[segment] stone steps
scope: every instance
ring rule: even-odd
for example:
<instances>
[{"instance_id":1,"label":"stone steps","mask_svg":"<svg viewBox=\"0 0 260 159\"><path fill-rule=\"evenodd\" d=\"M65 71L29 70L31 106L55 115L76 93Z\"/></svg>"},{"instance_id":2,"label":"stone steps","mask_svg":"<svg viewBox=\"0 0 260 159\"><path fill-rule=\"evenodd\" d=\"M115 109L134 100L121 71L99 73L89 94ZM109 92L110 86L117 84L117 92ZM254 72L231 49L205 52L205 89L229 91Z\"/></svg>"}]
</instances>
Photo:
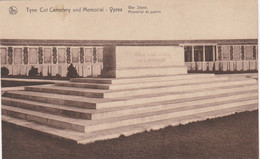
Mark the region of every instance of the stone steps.
<instances>
[{"instance_id":1,"label":"stone steps","mask_svg":"<svg viewBox=\"0 0 260 159\"><path fill-rule=\"evenodd\" d=\"M217 81L213 83L211 82L213 81L209 81L202 83L190 84L186 84L175 86L177 85L172 85L157 87L155 92L153 88L137 89L118 90L114 91L102 90L98 89L80 88L66 87L50 85L34 86L29 86L25 87L26 92L27 91L32 91L39 92L52 93L68 95L82 96L94 98L110 98L127 97L139 95L152 94L160 93L173 92L188 90L192 89L195 90L199 90L203 88L214 88L222 86L238 85L242 84L246 84L255 83L255 81L249 80L239 80L235 81Z\"/></svg>"},{"instance_id":2,"label":"stone steps","mask_svg":"<svg viewBox=\"0 0 260 159\"><path fill-rule=\"evenodd\" d=\"M189 79L168 80L166 81L153 81L136 83L132 83L114 84L106 84L92 83L88 83L70 82L63 82L55 83L56 86L75 87L84 88L100 89L111 90L134 89L149 88L158 87L172 85L190 84L194 84L201 83L206 82L204 83L211 81L211 82L218 81L223 81L229 79L226 77L219 77L217 78L200 78L191 80Z\"/></svg>"},{"instance_id":3,"label":"stone steps","mask_svg":"<svg viewBox=\"0 0 260 159\"><path fill-rule=\"evenodd\" d=\"M216 88L208 90L209 89L203 89L199 91L189 91L170 93L164 93L148 95L127 97L126 98L108 99L89 98L77 96L70 96L57 94L45 93L25 91L11 91L7 92L4 96L9 97L28 100L36 101L46 103L50 103L55 104L72 106L84 108L95 109L99 109L117 107L121 107L138 104L143 104L147 103L160 102L177 99L182 99L187 98L198 97L208 95L218 95L218 94L230 92L230 93L240 91L242 90L247 91L256 89L255 84L247 85L239 86L241 85L226 87Z\"/></svg>"},{"instance_id":4,"label":"stone steps","mask_svg":"<svg viewBox=\"0 0 260 159\"><path fill-rule=\"evenodd\" d=\"M2 104L21 108L26 109L54 114L75 118L89 119L90 120L101 119L120 116L134 114L142 113L168 109L190 105L194 105L195 101L197 105L215 102L223 102L236 99L238 100L243 98L250 97L257 98L257 90L252 91L247 91L231 93L225 93L221 94L212 96L205 96L198 98L191 98L183 100L179 99L180 100L174 100L149 104L136 105L132 105L124 107L111 108L95 110L93 109L86 109L61 105L44 103L31 101L20 99L15 99L6 97L2 97ZM175 103L174 105L171 103Z\"/></svg>"},{"instance_id":5,"label":"stone steps","mask_svg":"<svg viewBox=\"0 0 260 159\"><path fill-rule=\"evenodd\" d=\"M132 78L73 78L69 80L72 82L87 83L106 84L120 84L135 83L159 81L179 80L187 79L202 78L213 78L216 76L213 74L195 74L191 75L181 74L179 75L161 76L146 77Z\"/></svg>"},{"instance_id":6,"label":"stone steps","mask_svg":"<svg viewBox=\"0 0 260 159\"><path fill-rule=\"evenodd\" d=\"M2 105L2 113L5 115L14 116L12 117L21 118L30 121L34 121L45 125L68 129L80 132L91 132L98 131L115 128L130 125L145 123L159 120L163 120L172 118L198 114L199 113L203 113L211 111L218 110L247 105L253 105L253 104L257 105L257 99L244 98L243 100L234 100L223 103L215 103L200 105L200 107L187 108L183 107L178 109L164 110L152 112L137 114L128 115L117 117L98 120L91 120L73 119L65 117L48 114L45 113L28 110Z\"/></svg>"},{"instance_id":7,"label":"stone steps","mask_svg":"<svg viewBox=\"0 0 260 159\"><path fill-rule=\"evenodd\" d=\"M75 141L78 143L87 143L99 140L117 137L122 134L128 135L146 130L163 128L168 125L176 125L193 121L230 114L241 111L257 109L258 103L258 92L257 81L253 79L218 77L206 75L186 75L154 77L130 78L113 79L103 78L71 79L71 82L58 82L60 84L40 86L28 86L22 91L18 91L12 90L5 92L2 98L2 120L14 124Z\"/></svg>"},{"instance_id":8,"label":"stone steps","mask_svg":"<svg viewBox=\"0 0 260 159\"><path fill-rule=\"evenodd\" d=\"M150 94L163 93L169 93L176 92L191 91L189 90L195 91L199 91L205 89L214 89L219 87L232 86L244 84L255 84L255 81L249 80L245 80L241 81L224 81L226 82L221 81L217 81L213 83L213 81L209 81L204 83L188 84L178 85L170 85L161 87L153 88L137 89L125 90L119 91L121 90L115 91L113 91L105 92L103 96L104 96L104 98L128 97L135 96ZM156 90L156 91L153 90L157 89Z\"/></svg>"},{"instance_id":9,"label":"stone steps","mask_svg":"<svg viewBox=\"0 0 260 159\"><path fill-rule=\"evenodd\" d=\"M145 131L156 130L169 126L176 126L180 124L187 124L191 122L195 122L218 117L223 117L223 116L232 114L235 112L240 112L254 110L258 109L258 108L257 104L253 104L251 105L247 105L236 107L229 108L218 110L211 111L203 113L199 113L194 115L190 115L172 118L171 119L161 120L146 123L131 125L128 126L111 129L89 133L87 133L83 136L80 137L83 139L79 139L77 142L81 144L85 144L94 142L94 141L110 139L120 137L118 136L123 135L127 136Z\"/></svg>"},{"instance_id":10,"label":"stone steps","mask_svg":"<svg viewBox=\"0 0 260 159\"><path fill-rule=\"evenodd\" d=\"M160 129L170 125L175 126L181 124L187 124L187 123L199 121L228 115L233 114L237 112L249 111L258 109L258 105L252 104L254 105L249 105L218 110L216 110L204 113L199 113L195 115L191 115L180 117L173 118L165 120L160 120L143 124L129 125L128 126L105 130L101 131L97 131L88 133L83 133L75 131L69 130L60 129L39 124L21 119L19 119L4 115L2 115L2 121L29 129L42 133L49 135L55 136L63 139L75 141L76 143L83 144L91 143L99 140L103 140L115 138L119 137L121 135L127 136L145 131L154 130Z\"/></svg>"},{"instance_id":11,"label":"stone steps","mask_svg":"<svg viewBox=\"0 0 260 159\"><path fill-rule=\"evenodd\" d=\"M108 90L94 89L82 88L66 87L51 85L43 85L39 86L26 86L25 89L27 91L41 92L48 93L52 93L68 95L82 96L86 97L95 98L104 98L104 93L107 92L108 92Z\"/></svg>"},{"instance_id":12,"label":"stone steps","mask_svg":"<svg viewBox=\"0 0 260 159\"><path fill-rule=\"evenodd\" d=\"M257 98L257 92L255 89L254 91L250 91L241 93L234 93L232 94L228 93L222 94L215 96L208 96L197 98L192 98L181 100L173 100L164 102L160 102L149 104L135 105L131 105L126 107L118 108L113 108L101 109L102 111L97 112L91 115L93 120L98 119L105 119L111 117L116 117L126 115L136 114L140 113L157 111L161 110L165 110L187 106L194 106L194 102L196 102L195 106L199 106L201 104L208 104L213 103L220 102L224 103L234 99L238 100L242 98L253 98L253 99Z\"/></svg>"},{"instance_id":13,"label":"stone steps","mask_svg":"<svg viewBox=\"0 0 260 159\"><path fill-rule=\"evenodd\" d=\"M31 110L53 114L65 116L73 118L78 118L91 120L92 118L92 114L93 114L97 111L94 109L87 109L75 107L72 107L63 105L44 103L38 102L20 99L16 99L7 97L2 97L2 104L8 106L18 107L19 108Z\"/></svg>"}]
</instances>

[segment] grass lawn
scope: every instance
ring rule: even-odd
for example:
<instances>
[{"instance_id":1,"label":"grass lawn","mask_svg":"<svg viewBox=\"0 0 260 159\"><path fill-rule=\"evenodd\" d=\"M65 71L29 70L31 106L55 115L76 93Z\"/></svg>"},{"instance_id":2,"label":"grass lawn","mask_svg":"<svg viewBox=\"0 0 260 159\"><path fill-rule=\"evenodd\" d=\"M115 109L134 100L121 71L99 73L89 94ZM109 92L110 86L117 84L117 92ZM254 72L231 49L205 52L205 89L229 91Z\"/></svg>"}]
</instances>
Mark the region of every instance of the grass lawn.
<instances>
[{"instance_id":1,"label":"grass lawn","mask_svg":"<svg viewBox=\"0 0 260 159\"><path fill-rule=\"evenodd\" d=\"M137 134L127 137L121 136L120 138L104 141L99 141L91 144L83 145L78 145L72 142L55 138L25 129L20 128L4 123L3 122L2 129L3 159L131 159L135 158L158 159L168 159L166 158L177 159L181 158L190 159L248 159L258 159L258 111L252 111L235 114L230 116L192 123L185 125L181 125L174 127L168 127L155 131L146 132Z\"/></svg>"}]
</instances>

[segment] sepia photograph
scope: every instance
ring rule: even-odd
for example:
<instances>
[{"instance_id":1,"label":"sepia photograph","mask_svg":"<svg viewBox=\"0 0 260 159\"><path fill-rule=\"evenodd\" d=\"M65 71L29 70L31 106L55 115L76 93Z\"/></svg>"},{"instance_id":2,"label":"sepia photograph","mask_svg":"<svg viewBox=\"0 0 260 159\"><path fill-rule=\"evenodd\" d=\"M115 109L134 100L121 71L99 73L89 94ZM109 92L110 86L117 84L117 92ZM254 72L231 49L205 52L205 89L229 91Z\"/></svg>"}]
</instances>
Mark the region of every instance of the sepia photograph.
<instances>
[{"instance_id":1,"label":"sepia photograph","mask_svg":"<svg viewBox=\"0 0 260 159\"><path fill-rule=\"evenodd\" d=\"M1 147L3 159L255 159L259 159L258 86L258 0L137 0L82 0L76 1L70 0L62 1L58 0L48 1L2 0L0 4L0 43L1 65Z\"/></svg>"}]
</instances>

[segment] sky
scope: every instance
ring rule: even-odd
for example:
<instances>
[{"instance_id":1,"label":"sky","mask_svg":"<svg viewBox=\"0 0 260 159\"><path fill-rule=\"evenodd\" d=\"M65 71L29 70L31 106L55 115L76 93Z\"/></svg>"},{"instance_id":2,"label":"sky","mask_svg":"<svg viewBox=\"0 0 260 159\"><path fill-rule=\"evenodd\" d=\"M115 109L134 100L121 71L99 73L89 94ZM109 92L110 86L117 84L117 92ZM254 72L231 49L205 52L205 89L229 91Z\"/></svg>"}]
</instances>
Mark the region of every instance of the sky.
<instances>
[{"instance_id":1,"label":"sky","mask_svg":"<svg viewBox=\"0 0 260 159\"><path fill-rule=\"evenodd\" d=\"M90 40L173 40L196 39L254 39L258 37L257 33L257 0L159 0L109 0L98 0L70 1L67 0L63 1L0 1L0 39L67 39ZM147 13L129 13L129 6L137 7L138 6L146 7L145 9L131 10L132 11L147 11ZM50 12L50 8L60 8L71 9L70 13ZM104 8L104 12L83 12L82 9L85 8ZM9 8L14 5L18 10L17 15L10 15ZM119 12L110 12L111 7L114 9L119 7ZM40 12L40 7L48 9L48 12ZM37 12L30 13L28 9L37 9ZM72 12L75 8L81 9L81 12ZM155 11L155 14L150 13Z\"/></svg>"}]
</instances>

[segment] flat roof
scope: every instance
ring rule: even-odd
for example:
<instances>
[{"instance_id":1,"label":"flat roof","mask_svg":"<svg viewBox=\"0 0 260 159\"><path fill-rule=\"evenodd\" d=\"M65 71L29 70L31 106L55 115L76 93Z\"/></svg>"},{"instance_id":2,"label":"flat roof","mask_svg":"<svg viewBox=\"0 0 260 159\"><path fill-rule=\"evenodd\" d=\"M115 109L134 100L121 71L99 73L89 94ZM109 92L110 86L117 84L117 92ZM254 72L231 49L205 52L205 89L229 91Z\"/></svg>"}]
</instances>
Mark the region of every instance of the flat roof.
<instances>
[{"instance_id":1,"label":"flat roof","mask_svg":"<svg viewBox=\"0 0 260 159\"><path fill-rule=\"evenodd\" d=\"M243 45L254 44L258 44L258 39L225 39L205 40L207 39L199 40L63 40L55 39L57 40L39 39L0 39L0 45L7 46L60 46L109 46L113 45L118 46L178 46L181 44L201 44L214 43L220 45Z\"/></svg>"}]
</instances>

